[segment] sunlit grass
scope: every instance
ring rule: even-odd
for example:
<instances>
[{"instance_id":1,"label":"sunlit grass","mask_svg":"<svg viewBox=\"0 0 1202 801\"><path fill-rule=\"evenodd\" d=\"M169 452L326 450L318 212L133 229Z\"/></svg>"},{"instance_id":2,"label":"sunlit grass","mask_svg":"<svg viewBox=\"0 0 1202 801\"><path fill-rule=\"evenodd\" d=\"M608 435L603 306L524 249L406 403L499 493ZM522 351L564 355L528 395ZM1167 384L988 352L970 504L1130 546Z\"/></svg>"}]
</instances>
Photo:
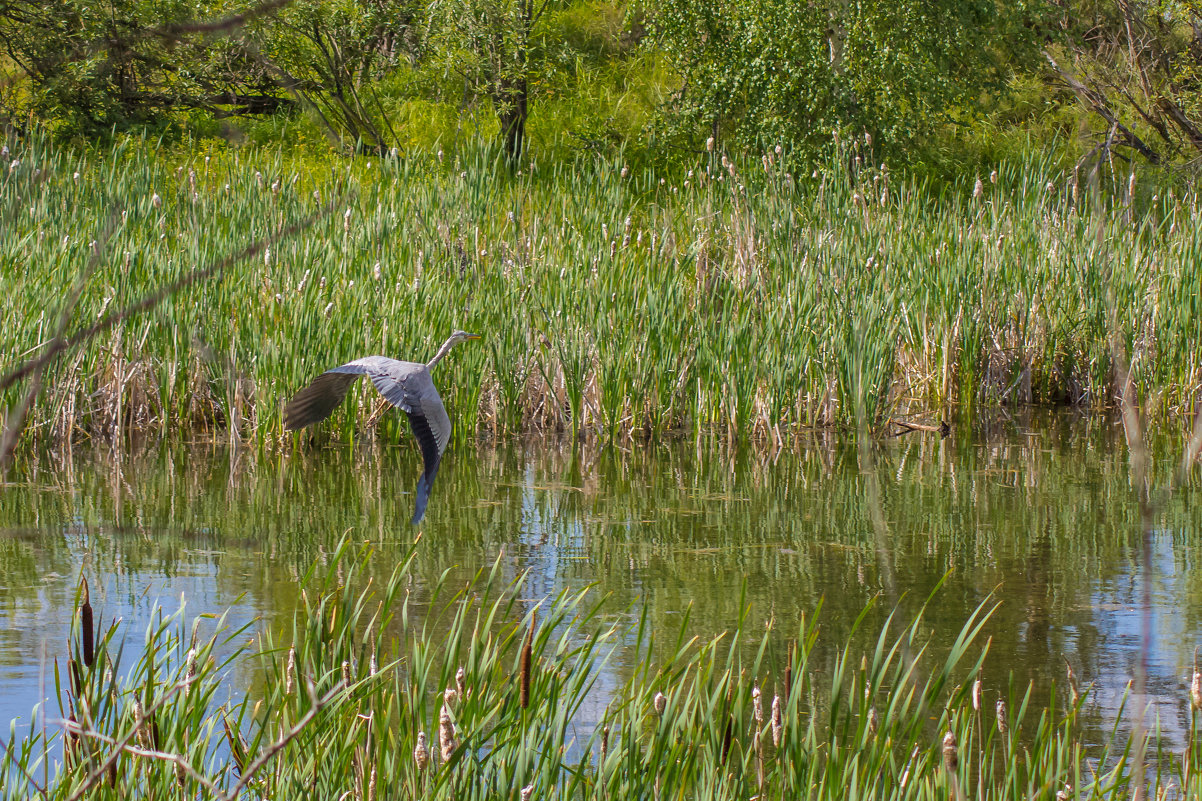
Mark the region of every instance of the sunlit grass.
<instances>
[{"instance_id":1,"label":"sunlit grass","mask_svg":"<svg viewBox=\"0 0 1202 801\"><path fill-rule=\"evenodd\" d=\"M560 430L605 438L683 431L771 441L806 427L854 424L859 407L876 426L900 411L945 415L947 405L1079 403L1104 408L1112 403L1111 329L1133 356L1138 388L1152 418L1191 408L1200 385L1195 349L1201 279L1194 268L1202 236L1195 195L1115 185L1096 201L1085 180L1028 161L935 192L891 176L860 146L844 148L845 160L796 176L772 160L734 165L717 153L700 153L692 169L661 174L601 156L510 172L489 151L468 149L454 159L433 149L390 159L325 159L262 149L185 149L161 158L153 142L130 141L104 152L60 150L36 140L16 145L0 177L0 262L4 280L0 349L5 367L44 348L62 300L97 248L102 255L74 318L78 327L190 269L203 266L332 202L336 212L266 252L126 323L55 365L32 417L32 437L52 440L148 430L274 441L282 438L279 413L288 395L327 367L373 352L424 361L453 327L482 331L487 339L459 349L439 369L437 381L462 437ZM366 434L374 402L364 389L326 427L339 440ZM395 415L380 424L394 434Z\"/></svg>"}]
</instances>

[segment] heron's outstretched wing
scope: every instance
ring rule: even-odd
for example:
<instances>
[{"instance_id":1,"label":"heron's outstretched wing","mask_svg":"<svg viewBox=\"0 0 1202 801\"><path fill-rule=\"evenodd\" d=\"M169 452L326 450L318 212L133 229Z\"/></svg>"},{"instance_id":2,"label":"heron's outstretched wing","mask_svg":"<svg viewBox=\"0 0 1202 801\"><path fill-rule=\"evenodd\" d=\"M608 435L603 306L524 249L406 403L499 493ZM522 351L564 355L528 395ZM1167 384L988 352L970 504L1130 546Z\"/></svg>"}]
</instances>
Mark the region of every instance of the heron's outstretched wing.
<instances>
[{"instance_id":1,"label":"heron's outstretched wing","mask_svg":"<svg viewBox=\"0 0 1202 801\"><path fill-rule=\"evenodd\" d=\"M417 486L415 512L411 522L416 525L423 518L429 495L443 453L450 439L451 427L449 418L425 364L404 362L381 356L370 356L334 368L320 375L288 403L284 411L285 429L295 430L326 419L342 401L350 385L361 375L366 375L380 393L388 402L406 412L413 433L422 453L424 469Z\"/></svg>"}]
</instances>

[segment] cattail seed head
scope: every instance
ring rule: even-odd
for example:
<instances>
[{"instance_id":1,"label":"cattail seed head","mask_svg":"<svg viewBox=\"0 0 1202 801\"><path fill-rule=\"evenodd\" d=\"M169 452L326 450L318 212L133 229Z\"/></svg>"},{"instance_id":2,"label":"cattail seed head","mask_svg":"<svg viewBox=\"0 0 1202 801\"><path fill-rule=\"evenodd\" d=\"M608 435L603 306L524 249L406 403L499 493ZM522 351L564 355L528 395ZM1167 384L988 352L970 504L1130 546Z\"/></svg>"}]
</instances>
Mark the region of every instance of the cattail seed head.
<instances>
[{"instance_id":1,"label":"cattail seed head","mask_svg":"<svg viewBox=\"0 0 1202 801\"><path fill-rule=\"evenodd\" d=\"M151 203L153 207L157 209L162 207L162 198L156 193L152 193ZM16 162L13 163L16 164Z\"/></svg>"},{"instance_id":2,"label":"cattail seed head","mask_svg":"<svg viewBox=\"0 0 1202 801\"><path fill-rule=\"evenodd\" d=\"M286 664L285 679L285 695L291 695L293 689L296 666L296 657L295 644L289 650Z\"/></svg>"},{"instance_id":3,"label":"cattail seed head","mask_svg":"<svg viewBox=\"0 0 1202 801\"><path fill-rule=\"evenodd\" d=\"M454 707L457 703L459 698L459 694L455 688L447 688L444 692L444 704L449 707Z\"/></svg>"},{"instance_id":4,"label":"cattail seed head","mask_svg":"<svg viewBox=\"0 0 1202 801\"><path fill-rule=\"evenodd\" d=\"M1194 671L1190 688L1190 693L1191 705L1194 710L1198 710L1202 709L1202 672Z\"/></svg>"},{"instance_id":5,"label":"cattail seed head","mask_svg":"<svg viewBox=\"0 0 1202 801\"><path fill-rule=\"evenodd\" d=\"M521 789L520 794L521 801L529 801L533 796L534 788L533 783Z\"/></svg>"},{"instance_id":6,"label":"cattail seed head","mask_svg":"<svg viewBox=\"0 0 1202 801\"><path fill-rule=\"evenodd\" d=\"M757 684L752 690L752 701L754 718L758 726L763 726L762 694L760 689Z\"/></svg>"},{"instance_id":7,"label":"cattail seed head","mask_svg":"<svg viewBox=\"0 0 1202 801\"><path fill-rule=\"evenodd\" d=\"M620 177L624 179L628 176L629 172L628 167L624 165L621 169L620 173Z\"/></svg>"},{"instance_id":8,"label":"cattail seed head","mask_svg":"<svg viewBox=\"0 0 1202 801\"><path fill-rule=\"evenodd\" d=\"M996 184L998 179L998 174L996 170L992 170L989 177L991 184Z\"/></svg>"},{"instance_id":9,"label":"cattail seed head","mask_svg":"<svg viewBox=\"0 0 1202 801\"><path fill-rule=\"evenodd\" d=\"M425 770L430 761L430 753L428 749L426 735L424 731L419 731L417 738L417 742L414 751L414 760L419 772Z\"/></svg>"},{"instance_id":10,"label":"cattail seed head","mask_svg":"<svg viewBox=\"0 0 1202 801\"><path fill-rule=\"evenodd\" d=\"M774 747L779 748L783 737L783 719L781 699L779 695L774 695L771 710L771 718L772 738Z\"/></svg>"},{"instance_id":11,"label":"cattail seed head","mask_svg":"<svg viewBox=\"0 0 1202 801\"><path fill-rule=\"evenodd\" d=\"M1004 735L1008 732L1007 705L1003 699L999 699L996 705L996 711L997 725L999 732Z\"/></svg>"},{"instance_id":12,"label":"cattail seed head","mask_svg":"<svg viewBox=\"0 0 1202 801\"><path fill-rule=\"evenodd\" d=\"M706 148L707 152L713 152L715 145L715 139L712 135L706 139Z\"/></svg>"},{"instance_id":13,"label":"cattail seed head","mask_svg":"<svg viewBox=\"0 0 1202 801\"><path fill-rule=\"evenodd\" d=\"M982 695L982 682L980 678L978 678L973 682L972 693L972 706L975 712L979 712L981 707Z\"/></svg>"},{"instance_id":14,"label":"cattail seed head","mask_svg":"<svg viewBox=\"0 0 1202 801\"><path fill-rule=\"evenodd\" d=\"M943 738L942 747L943 760L944 766L948 773L955 774L958 770L959 765L957 740L953 732L948 731Z\"/></svg>"},{"instance_id":15,"label":"cattail seed head","mask_svg":"<svg viewBox=\"0 0 1202 801\"><path fill-rule=\"evenodd\" d=\"M341 665L342 677L344 686L348 687L353 683L352 678L351 669L349 661L344 660Z\"/></svg>"},{"instance_id":16,"label":"cattail seed head","mask_svg":"<svg viewBox=\"0 0 1202 801\"><path fill-rule=\"evenodd\" d=\"M983 183L979 177L975 181L973 192L973 199L979 199L983 194Z\"/></svg>"},{"instance_id":17,"label":"cattail seed head","mask_svg":"<svg viewBox=\"0 0 1202 801\"><path fill-rule=\"evenodd\" d=\"M867 731L870 736L874 736L879 729L879 717L877 711L874 706L869 708L867 719Z\"/></svg>"},{"instance_id":18,"label":"cattail seed head","mask_svg":"<svg viewBox=\"0 0 1202 801\"><path fill-rule=\"evenodd\" d=\"M440 755L443 765L449 761L457 745L454 725L447 707L445 705L440 709L439 724L439 733Z\"/></svg>"},{"instance_id":19,"label":"cattail seed head","mask_svg":"<svg viewBox=\"0 0 1202 801\"><path fill-rule=\"evenodd\" d=\"M344 216L344 232L349 232L350 228L350 223L352 214L352 210L348 207L345 211Z\"/></svg>"},{"instance_id":20,"label":"cattail seed head","mask_svg":"<svg viewBox=\"0 0 1202 801\"><path fill-rule=\"evenodd\" d=\"M663 714L666 707L666 698L662 692L657 692L653 699L653 706L658 716L662 717Z\"/></svg>"},{"instance_id":21,"label":"cattail seed head","mask_svg":"<svg viewBox=\"0 0 1202 801\"><path fill-rule=\"evenodd\" d=\"M461 665L456 672L455 680L458 693L461 698L466 698L467 693L466 684L466 673L464 668Z\"/></svg>"}]
</instances>

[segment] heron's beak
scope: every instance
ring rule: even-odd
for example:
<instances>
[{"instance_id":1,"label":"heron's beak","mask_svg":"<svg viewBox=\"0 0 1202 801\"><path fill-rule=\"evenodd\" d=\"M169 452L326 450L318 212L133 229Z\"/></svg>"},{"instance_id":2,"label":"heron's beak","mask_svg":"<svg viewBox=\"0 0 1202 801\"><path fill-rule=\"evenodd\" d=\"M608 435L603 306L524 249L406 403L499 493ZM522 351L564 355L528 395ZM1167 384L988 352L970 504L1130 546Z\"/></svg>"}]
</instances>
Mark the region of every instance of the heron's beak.
<instances>
[{"instance_id":1,"label":"heron's beak","mask_svg":"<svg viewBox=\"0 0 1202 801\"><path fill-rule=\"evenodd\" d=\"M482 335L476 334L468 333L465 338L467 340L475 340L482 339Z\"/></svg>"}]
</instances>

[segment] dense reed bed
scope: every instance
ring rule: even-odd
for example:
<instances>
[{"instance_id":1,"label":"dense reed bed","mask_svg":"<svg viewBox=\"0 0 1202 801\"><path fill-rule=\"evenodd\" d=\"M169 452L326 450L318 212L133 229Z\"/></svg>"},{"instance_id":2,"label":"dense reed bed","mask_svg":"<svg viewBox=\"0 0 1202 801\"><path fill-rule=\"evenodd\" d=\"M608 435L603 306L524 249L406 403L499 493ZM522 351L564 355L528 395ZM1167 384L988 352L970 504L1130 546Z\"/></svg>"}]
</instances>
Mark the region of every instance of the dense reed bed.
<instances>
[{"instance_id":1,"label":"dense reed bed","mask_svg":"<svg viewBox=\"0 0 1202 801\"><path fill-rule=\"evenodd\" d=\"M1196 350L1201 230L1196 194L1145 189L1137 177L1093 188L1087 177L1031 161L935 190L896 178L860 142L845 147L840 161L794 176L772 158L737 165L719 153L699 153L692 168L661 175L600 157L509 172L490 152L416 153L380 160L306 157L277 151L186 148L163 155L153 142L131 141L102 152L62 150L36 140L12 145L0 178L1 351L5 371L48 346L65 296L87 277L68 334L162 285L326 208L332 213L104 333L53 364L31 417L31 437L54 441L162 430L270 442L282 438L279 416L285 398L320 370L361 355L379 353L424 361L453 327L482 331L487 340L459 348L438 372L460 437L546 430L621 438L677 430L741 439L780 440L805 427L885 423L889 416L997 404L1113 404L1113 345L1131 357L1143 407L1154 418L1192 409L1201 383ZM380 430L395 438L397 416L375 416L375 399L362 389L327 428L339 440Z\"/></svg>"},{"instance_id":2,"label":"dense reed bed","mask_svg":"<svg viewBox=\"0 0 1202 801\"><path fill-rule=\"evenodd\" d=\"M640 658L652 648L645 618L617 625L603 621L588 590L549 598L532 608L515 601L521 584L505 584L494 569L465 587L436 586L442 623L410 617L407 596L413 550L382 586L360 580L364 553L342 543L322 576L314 576L290 627L263 632L248 644L248 631L214 620L162 614L138 646L119 647L119 625L94 632L98 617L83 585L69 659L54 669L60 716L43 710L27 731L13 731L0 764L0 786L8 797L81 798L276 798L750 798L1126 798L1132 789L1127 769L1134 745L1118 741L1087 749L1078 736L1077 716L1088 689L1071 680L1048 708L1030 706L1022 688L984 687L977 677L989 647L975 639L990 611L979 607L947 650L928 650L921 616L909 622L890 619L863 653L843 648L832 672L819 678L807 665L820 630L813 616L790 624L795 637L785 653L774 653L765 634L740 627L708 642L678 638L662 663ZM637 652L603 710L587 709L596 671L619 639L634 643ZM1158 753L1148 784L1166 797L1197 784L1193 743L1185 756ZM232 667L257 659L257 680L247 693L232 688Z\"/></svg>"}]
</instances>

